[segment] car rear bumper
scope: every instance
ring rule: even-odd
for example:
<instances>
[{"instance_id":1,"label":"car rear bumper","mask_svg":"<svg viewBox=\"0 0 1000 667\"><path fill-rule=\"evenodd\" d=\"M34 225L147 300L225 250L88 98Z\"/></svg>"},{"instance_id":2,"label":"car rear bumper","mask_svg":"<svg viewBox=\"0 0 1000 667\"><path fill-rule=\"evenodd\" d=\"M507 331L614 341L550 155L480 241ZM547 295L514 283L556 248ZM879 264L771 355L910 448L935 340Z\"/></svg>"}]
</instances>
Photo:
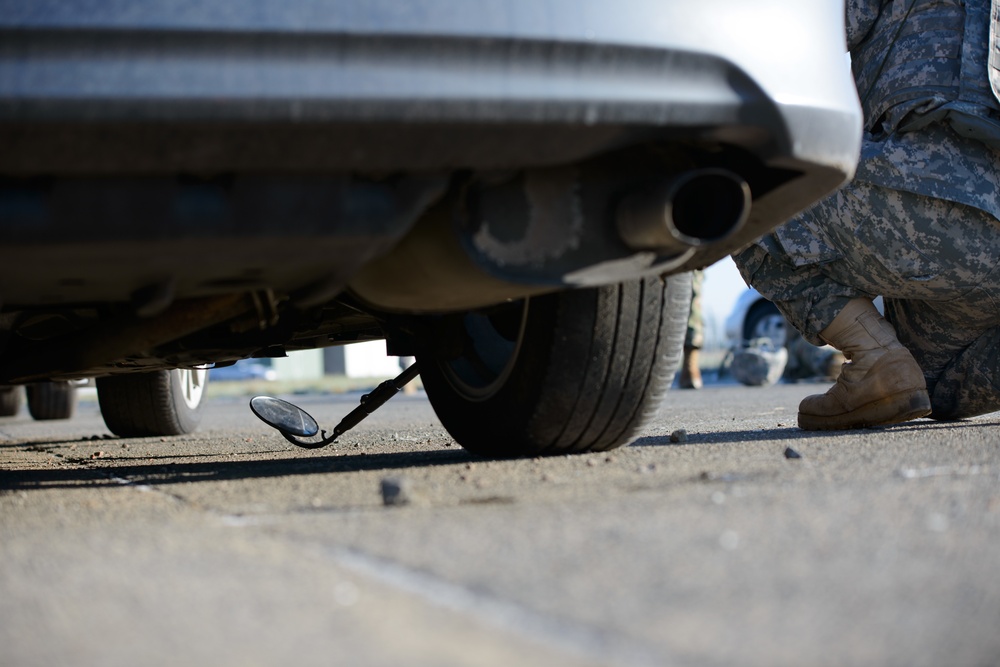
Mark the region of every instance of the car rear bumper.
<instances>
[{"instance_id":1,"label":"car rear bumper","mask_svg":"<svg viewBox=\"0 0 1000 667\"><path fill-rule=\"evenodd\" d=\"M379 256L404 271L391 249L421 225L425 210L463 174L473 173L482 215L449 228L469 265L503 284L489 299L502 299L561 286L598 284L709 265L839 186L852 175L860 143L860 111L844 56L843 7L839 0L683 1L429 0L403 5L392 0L271 0L180 2L122 0L112 3L0 0L0 276L6 304L128 302L168 291L174 300L238 290L274 289L312 303L363 281L374 306L412 311L476 306L482 291L466 274L442 273L438 293L417 292L398 300L400 279L378 266L356 279ZM690 148L709 161L723 150L746 166L754 200L745 226L724 241L666 257L625 247L607 213L629 189L686 167ZM504 216L508 202L536 204L538 188L547 193L545 204L570 216L556 224L541 214ZM521 173L534 190L490 193L498 174ZM640 168L629 150L670 153L670 160ZM469 299L454 303L442 297L467 283Z\"/></svg>"},{"instance_id":2,"label":"car rear bumper","mask_svg":"<svg viewBox=\"0 0 1000 667\"><path fill-rule=\"evenodd\" d=\"M843 24L841 2L798 3L791 0L747 4L728 0L668 3L634 0L616 3L526 0L465 4L452 0L428 0L404 11L391 2L245 2L161 3L136 0L88 5L41 0L29 3L0 1L0 135L8 149L0 153L0 170L8 173L262 168L395 169L519 166L561 163L651 137L721 138L753 149L760 156L814 160L849 174L856 159L860 124L843 55L843 37L829 26ZM484 140L482 129L501 131Z\"/></svg>"}]
</instances>

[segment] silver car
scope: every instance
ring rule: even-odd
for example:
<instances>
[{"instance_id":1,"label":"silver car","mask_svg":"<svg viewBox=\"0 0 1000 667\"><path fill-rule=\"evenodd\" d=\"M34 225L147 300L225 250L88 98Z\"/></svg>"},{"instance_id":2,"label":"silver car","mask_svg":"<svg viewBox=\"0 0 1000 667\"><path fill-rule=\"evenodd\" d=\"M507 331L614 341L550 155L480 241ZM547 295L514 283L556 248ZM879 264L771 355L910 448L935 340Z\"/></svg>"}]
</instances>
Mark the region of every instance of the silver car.
<instances>
[{"instance_id":1,"label":"silver car","mask_svg":"<svg viewBox=\"0 0 1000 667\"><path fill-rule=\"evenodd\" d=\"M199 367L384 337L391 355L415 356L426 392L443 424L461 445L479 454L504 456L605 450L628 443L661 403L678 362L690 291L685 271L710 265L835 189L852 175L860 143L860 110L845 59L842 1L742 1L439 0L248 0L64 2L60 0L0 0L0 385L94 377L109 428L124 435L184 432L195 426L197 409L171 370Z\"/></svg>"}]
</instances>

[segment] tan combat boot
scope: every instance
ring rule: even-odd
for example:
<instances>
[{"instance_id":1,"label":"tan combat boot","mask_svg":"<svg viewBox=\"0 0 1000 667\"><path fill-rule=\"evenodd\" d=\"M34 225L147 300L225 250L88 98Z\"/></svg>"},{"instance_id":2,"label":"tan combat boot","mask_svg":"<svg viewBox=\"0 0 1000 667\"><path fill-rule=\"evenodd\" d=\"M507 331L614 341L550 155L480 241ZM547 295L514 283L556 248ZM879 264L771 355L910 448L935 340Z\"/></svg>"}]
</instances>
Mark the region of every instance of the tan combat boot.
<instances>
[{"instance_id":1,"label":"tan combat boot","mask_svg":"<svg viewBox=\"0 0 1000 667\"><path fill-rule=\"evenodd\" d=\"M829 344L842 351L846 359L836 383L826 394L808 396L799 405L798 426L805 430L851 429L902 422L930 414L931 406L922 371L910 352L900 344L891 325L884 319L868 299L853 299L820 335Z\"/></svg>"},{"instance_id":2,"label":"tan combat boot","mask_svg":"<svg viewBox=\"0 0 1000 667\"><path fill-rule=\"evenodd\" d=\"M696 348L685 347L682 366L679 381L679 387L683 389L701 389L703 384L699 364L699 350Z\"/></svg>"}]
</instances>

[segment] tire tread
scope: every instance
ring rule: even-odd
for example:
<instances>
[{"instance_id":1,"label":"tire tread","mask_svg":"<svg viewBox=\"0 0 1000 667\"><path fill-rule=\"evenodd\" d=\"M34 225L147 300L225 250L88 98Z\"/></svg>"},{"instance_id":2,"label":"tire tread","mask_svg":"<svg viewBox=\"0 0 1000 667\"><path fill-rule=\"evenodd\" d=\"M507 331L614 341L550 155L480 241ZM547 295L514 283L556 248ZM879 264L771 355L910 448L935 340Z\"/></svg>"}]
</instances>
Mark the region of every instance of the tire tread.
<instances>
[{"instance_id":1,"label":"tire tread","mask_svg":"<svg viewBox=\"0 0 1000 667\"><path fill-rule=\"evenodd\" d=\"M30 415L36 420L43 421L68 419L72 417L75 411L76 399L76 387L69 381L47 381L26 385L27 402Z\"/></svg>"},{"instance_id":2,"label":"tire tread","mask_svg":"<svg viewBox=\"0 0 1000 667\"><path fill-rule=\"evenodd\" d=\"M200 408L192 411L184 406L171 371L160 370L144 373L110 376L97 379L98 398L103 418L108 429L122 437L140 437L182 435L193 431L200 419Z\"/></svg>"},{"instance_id":3,"label":"tire tread","mask_svg":"<svg viewBox=\"0 0 1000 667\"><path fill-rule=\"evenodd\" d=\"M603 451L627 444L655 416L680 364L691 293L689 276L684 274L664 279L656 277L612 286L577 290L534 299L529 304L528 334L511 380L489 400L468 401L453 389L433 360L420 361L425 388L440 419L458 443L475 453L491 456L545 455Z\"/></svg>"}]
</instances>

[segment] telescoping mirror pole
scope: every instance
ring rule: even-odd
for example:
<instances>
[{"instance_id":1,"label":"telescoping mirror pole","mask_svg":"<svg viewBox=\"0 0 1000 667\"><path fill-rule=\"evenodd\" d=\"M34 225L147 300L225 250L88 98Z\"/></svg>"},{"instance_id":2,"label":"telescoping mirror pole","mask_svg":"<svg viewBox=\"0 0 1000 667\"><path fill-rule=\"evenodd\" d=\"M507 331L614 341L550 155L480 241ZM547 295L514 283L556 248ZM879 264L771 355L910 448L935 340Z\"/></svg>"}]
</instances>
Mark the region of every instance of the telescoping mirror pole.
<instances>
[{"instance_id":1,"label":"telescoping mirror pole","mask_svg":"<svg viewBox=\"0 0 1000 667\"><path fill-rule=\"evenodd\" d=\"M342 419L329 436L325 430L321 431L315 419L305 411L295 405L284 400L268 396L254 396L250 402L250 409L260 419L280 432L288 441L297 446L308 449L317 449L327 446L383 405L419 374L419 370L415 362L395 378L382 382L371 392L361 397L360 405ZM311 441L299 439L313 437L319 432L321 440Z\"/></svg>"}]
</instances>

